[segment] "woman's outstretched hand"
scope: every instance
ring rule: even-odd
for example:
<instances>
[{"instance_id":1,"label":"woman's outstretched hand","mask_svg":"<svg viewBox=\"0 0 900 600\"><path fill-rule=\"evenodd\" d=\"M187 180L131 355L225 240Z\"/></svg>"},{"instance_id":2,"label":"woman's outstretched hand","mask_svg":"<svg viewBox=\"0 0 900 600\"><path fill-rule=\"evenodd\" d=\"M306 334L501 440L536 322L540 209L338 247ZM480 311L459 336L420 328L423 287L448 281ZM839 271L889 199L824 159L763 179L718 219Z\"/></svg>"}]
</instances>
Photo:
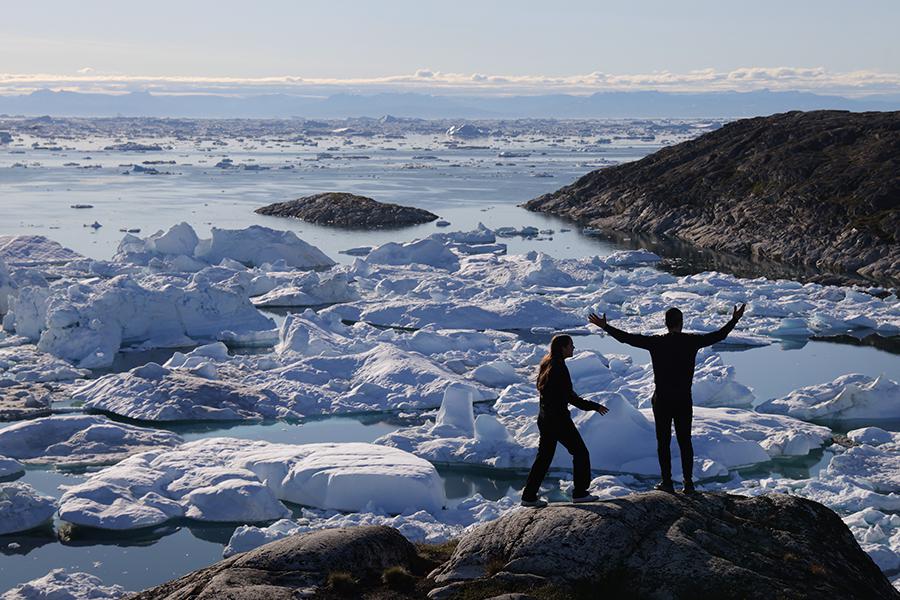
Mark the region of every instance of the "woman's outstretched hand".
<instances>
[{"instance_id":1,"label":"woman's outstretched hand","mask_svg":"<svg viewBox=\"0 0 900 600\"><path fill-rule=\"evenodd\" d=\"M607 320L604 312L601 317L594 313L591 313L588 318L589 322L597 326L602 328L606 326Z\"/></svg>"},{"instance_id":2,"label":"woman's outstretched hand","mask_svg":"<svg viewBox=\"0 0 900 600\"><path fill-rule=\"evenodd\" d=\"M741 319L744 313L746 307L746 303L744 303L739 306L735 305L733 309L733 313L732 318L735 322Z\"/></svg>"},{"instance_id":3,"label":"woman's outstretched hand","mask_svg":"<svg viewBox=\"0 0 900 600\"><path fill-rule=\"evenodd\" d=\"M597 406L594 410L600 414L603 415L607 414L610 410L608 408L601 404L597 404Z\"/></svg>"}]
</instances>

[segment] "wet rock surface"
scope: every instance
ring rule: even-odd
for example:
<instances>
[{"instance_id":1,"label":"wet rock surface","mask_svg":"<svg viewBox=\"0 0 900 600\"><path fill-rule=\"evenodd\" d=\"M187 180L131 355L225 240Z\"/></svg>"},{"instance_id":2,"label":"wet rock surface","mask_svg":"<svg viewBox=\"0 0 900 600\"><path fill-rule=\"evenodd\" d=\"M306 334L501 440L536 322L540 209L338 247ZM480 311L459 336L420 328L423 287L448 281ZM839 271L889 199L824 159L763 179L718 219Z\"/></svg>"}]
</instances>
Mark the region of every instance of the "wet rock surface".
<instances>
[{"instance_id":1,"label":"wet rock surface","mask_svg":"<svg viewBox=\"0 0 900 600\"><path fill-rule=\"evenodd\" d=\"M262 215L297 218L314 224L355 229L374 229L395 228L425 223L435 220L439 217L423 209L379 202L367 197L346 193L329 192L308 196L290 201L271 204L254 211Z\"/></svg>"},{"instance_id":2,"label":"wet rock surface","mask_svg":"<svg viewBox=\"0 0 900 600\"><path fill-rule=\"evenodd\" d=\"M537 510L518 510L465 534L449 560L431 574L439 584L453 585L457 593L468 587L495 587L496 579L511 582L506 591L529 591L516 585L516 578L535 576L575 592L591 589L626 592L629 598L894 598L899 596L872 560L860 549L850 531L836 514L818 503L791 496L777 494L755 497L708 493L689 495L652 492L582 505L560 504Z\"/></svg>"},{"instance_id":3,"label":"wet rock surface","mask_svg":"<svg viewBox=\"0 0 900 600\"><path fill-rule=\"evenodd\" d=\"M851 113L842 111L793 112L736 121L696 139L662 149L642 160L591 172L570 185L525 203L525 209L568 217L596 228L646 232L676 237L705 248L838 272L849 272L896 284L900 277L900 112Z\"/></svg>"}]
</instances>

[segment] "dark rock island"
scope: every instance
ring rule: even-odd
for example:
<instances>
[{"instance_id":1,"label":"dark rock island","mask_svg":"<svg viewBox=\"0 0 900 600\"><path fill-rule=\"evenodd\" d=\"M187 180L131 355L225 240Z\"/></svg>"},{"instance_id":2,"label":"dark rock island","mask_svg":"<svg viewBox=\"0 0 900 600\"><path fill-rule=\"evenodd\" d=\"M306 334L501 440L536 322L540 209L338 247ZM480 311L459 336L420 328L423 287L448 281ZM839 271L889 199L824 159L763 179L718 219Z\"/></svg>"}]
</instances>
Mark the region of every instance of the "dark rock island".
<instances>
[{"instance_id":1,"label":"dark rock island","mask_svg":"<svg viewBox=\"0 0 900 600\"><path fill-rule=\"evenodd\" d=\"M533 199L524 205L528 210L563 216L597 228L660 234L680 238L698 246L726 252L845 273L853 273L895 284L900 282L900 112L872 112L817 111L792 112L736 121L695 139L662 149L640 160L592 172L556 192Z\"/></svg>"},{"instance_id":2,"label":"dark rock island","mask_svg":"<svg viewBox=\"0 0 900 600\"><path fill-rule=\"evenodd\" d=\"M273 216L298 218L311 223L322 225L358 229L380 229L401 227L426 223L438 219L437 215L422 209L375 201L371 198L348 193L328 192L313 195L285 202L271 204L256 210L258 214Z\"/></svg>"},{"instance_id":3,"label":"dark rock island","mask_svg":"<svg viewBox=\"0 0 900 600\"><path fill-rule=\"evenodd\" d=\"M371 526L324 530L292 536L235 556L132 597L141 600L209 599L352 598L384 599L393 598L562 598L747 599L896 598L900 597L837 514L817 502L780 494L752 497L713 493L689 495L652 492L578 505L562 503L539 509L519 509L469 531L457 542L440 545L412 544L391 527Z\"/></svg>"}]
</instances>

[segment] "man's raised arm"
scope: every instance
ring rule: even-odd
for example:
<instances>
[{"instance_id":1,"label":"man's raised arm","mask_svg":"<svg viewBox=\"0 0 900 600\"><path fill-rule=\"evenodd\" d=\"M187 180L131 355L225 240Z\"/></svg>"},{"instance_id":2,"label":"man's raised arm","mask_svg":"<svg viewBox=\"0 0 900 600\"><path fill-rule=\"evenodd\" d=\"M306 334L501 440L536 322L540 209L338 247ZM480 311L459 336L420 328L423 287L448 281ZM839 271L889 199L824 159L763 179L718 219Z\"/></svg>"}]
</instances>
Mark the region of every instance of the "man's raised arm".
<instances>
[{"instance_id":1,"label":"man's raised arm","mask_svg":"<svg viewBox=\"0 0 900 600\"><path fill-rule=\"evenodd\" d=\"M712 345L719 342L723 341L734 328L739 320L743 316L746 304L734 307L732 317L723 327L716 331L704 334L700 334L696 336L698 348Z\"/></svg>"},{"instance_id":2,"label":"man's raised arm","mask_svg":"<svg viewBox=\"0 0 900 600\"><path fill-rule=\"evenodd\" d=\"M607 321L605 313L601 316L591 313L589 316L589 322L601 328L617 341L640 348L649 349L652 342L652 337L629 333L611 326Z\"/></svg>"}]
</instances>

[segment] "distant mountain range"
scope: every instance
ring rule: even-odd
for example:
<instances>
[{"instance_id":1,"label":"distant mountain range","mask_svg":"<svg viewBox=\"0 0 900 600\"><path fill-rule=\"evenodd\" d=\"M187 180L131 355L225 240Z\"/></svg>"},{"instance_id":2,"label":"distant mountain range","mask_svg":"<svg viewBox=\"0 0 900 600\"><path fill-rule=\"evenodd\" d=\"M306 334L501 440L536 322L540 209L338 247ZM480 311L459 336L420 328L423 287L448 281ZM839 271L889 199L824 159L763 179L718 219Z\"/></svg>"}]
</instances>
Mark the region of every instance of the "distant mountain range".
<instances>
[{"instance_id":1,"label":"distant mountain range","mask_svg":"<svg viewBox=\"0 0 900 600\"><path fill-rule=\"evenodd\" d=\"M97 117L106 116L155 117L262 118L274 117L331 118L394 116L425 119L448 118L491 119L514 118L730 118L764 115L792 110L835 109L857 111L887 111L900 109L900 95L884 95L850 98L801 92L777 92L773 91L682 93L647 91L623 92L601 92L586 96L560 94L529 96L445 96L416 93L337 94L317 97L277 94L231 97L216 95L156 95L145 92L134 92L122 95L80 93L63 91L40 90L27 95L0 96L0 114L31 116L43 115Z\"/></svg>"}]
</instances>

